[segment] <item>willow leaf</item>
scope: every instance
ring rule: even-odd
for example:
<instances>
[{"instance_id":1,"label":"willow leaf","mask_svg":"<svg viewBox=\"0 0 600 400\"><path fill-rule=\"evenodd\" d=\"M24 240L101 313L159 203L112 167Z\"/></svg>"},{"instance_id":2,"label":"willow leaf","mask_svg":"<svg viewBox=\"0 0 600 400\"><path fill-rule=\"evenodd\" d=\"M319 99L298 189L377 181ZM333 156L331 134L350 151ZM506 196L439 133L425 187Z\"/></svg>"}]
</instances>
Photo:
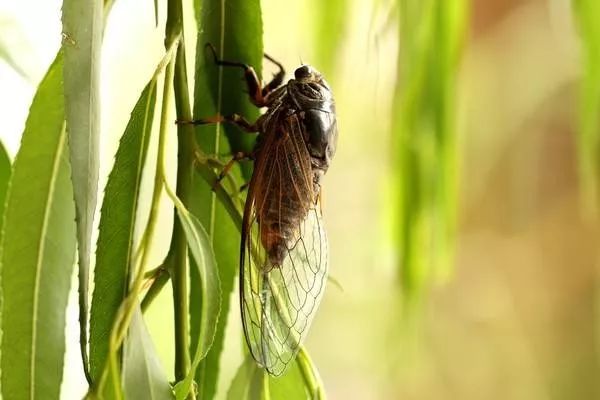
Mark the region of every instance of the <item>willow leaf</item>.
<instances>
[{"instance_id":1,"label":"willow leaf","mask_svg":"<svg viewBox=\"0 0 600 400\"><path fill-rule=\"evenodd\" d=\"M11 173L11 162L3 144L0 141L0 239L3 225L3 213L5 205L6 194Z\"/></svg>"},{"instance_id":2,"label":"willow leaf","mask_svg":"<svg viewBox=\"0 0 600 400\"><path fill-rule=\"evenodd\" d=\"M101 213L96 254L96 264L94 278L94 289L90 320L90 371L93 378L98 379L104 367L109 347L109 338L116 314L122 301L126 297L133 256L133 239L139 193L146 154L151 133L156 100L156 82L154 78L144 89L132 111L130 120L121 139L114 165L107 182Z\"/></svg>"},{"instance_id":3,"label":"willow leaf","mask_svg":"<svg viewBox=\"0 0 600 400\"><path fill-rule=\"evenodd\" d=\"M258 118L258 110L249 102L242 71L238 68L218 68L205 48L206 43L212 43L223 58L239 61L252 65L260 76L263 52L262 39L262 22L259 0L206 0L201 2L200 12L198 16L200 28L197 41L194 101L194 117L199 118L217 114L239 113L250 120ZM219 319L215 341L211 350L198 369L196 379L199 390L199 398L212 399L215 395L226 322L230 307L230 300L239 266L239 231L224 208L216 199L211 189L200 176L195 175L190 210L208 230L218 263L222 290L221 308L223 317ZM253 148L255 138L235 127L220 125L197 127L197 141L206 154L228 157L235 151L247 151ZM197 319L201 317L201 312L194 304L201 304L202 299L199 292L193 288L200 287L193 267L190 279L190 305L191 337L197 337ZM249 165L242 165L243 176L237 168L230 174L240 185L249 178L251 170Z\"/></svg>"},{"instance_id":4,"label":"willow leaf","mask_svg":"<svg viewBox=\"0 0 600 400\"><path fill-rule=\"evenodd\" d=\"M100 60L103 25L103 0L82 1L78 0L64 0L62 12L64 43L64 86L65 108L70 150L70 160L72 168L72 178L76 212L79 266L80 344L86 375L89 381L86 344L87 346L88 288L91 237L96 204L99 166L100 101L99 92Z\"/></svg>"},{"instance_id":5,"label":"willow leaf","mask_svg":"<svg viewBox=\"0 0 600 400\"><path fill-rule=\"evenodd\" d=\"M175 398L165 372L158 357L151 337L144 322L139 305L132 317L124 352L123 365L123 386L126 399L169 400Z\"/></svg>"},{"instance_id":6,"label":"willow leaf","mask_svg":"<svg viewBox=\"0 0 600 400\"><path fill-rule=\"evenodd\" d=\"M196 307L201 310L200 320L194 320L198 325L195 330L199 332L198 336L192 338L195 350L190 370L185 379L176 386L176 399L186 399L192 387L196 370L200 362L208 353L213 343L218 325L221 304L221 291L217 263L211 246L209 237L202 225L195 216L190 213L181 205L177 203L177 214L184 230L190 251L193 258L199 285L196 289L200 291L201 304Z\"/></svg>"},{"instance_id":7,"label":"willow leaf","mask_svg":"<svg viewBox=\"0 0 600 400\"><path fill-rule=\"evenodd\" d=\"M308 398L315 398L315 396L309 396L310 391L307 387L301 371L299 367L298 361L295 361L288 369L283 376L276 378L270 376L268 377L269 387L269 393L272 399L304 400Z\"/></svg>"},{"instance_id":8,"label":"willow leaf","mask_svg":"<svg viewBox=\"0 0 600 400\"><path fill-rule=\"evenodd\" d=\"M330 0L328 1L316 1L313 7L319 11L315 14L314 47L316 50L316 60L318 64L317 69L323 73L328 77L328 81L332 81L335 76L333 75L335 64L341 48L341 43L345 35L346 25L349 20L348 12L350 4L348 0Z\"/></svg>"},{"instance_id":9,"label":"willow leaf","mask_svg":"<svg viewBox=\"0 0 600 400\"><path fill-rule=\"evenodd\" d=\"M201 2L201 29L198 35L196 61L196 79L194 113L204 116L211 112L218 112L224 115L238 113L251 120L258 116L258 109L252 105L247 94L247 88L243 79L243 71L239 68L224 68L216 66L212 57L205 47L208 42L215 47L220 58L242 62L254 67L260 77L263 53L262 38L262 24L260 4L259 0L209 0ZM231 145L232 151L251 151L254 143L254 137L229 124L221 127ZM207 148L207 150L216 150L217 154L229 156L227 148L219 148L215 138L216 127L209 127L205 129L213 134L198 136L204 138L201 142L217 149Z\"/></svg>"},{"instance_id":10,"label":"willow leaf","mask_svg":"<svg viewBox=\"0 0 600 400\"><path fill-rule=\"evenodd\" d=\"M58 399L62 377L65 346L65 314L75 254L75 236L73 196L69 170L67 138L64 121L62 53L59 54L39 86L31 106L20 148L15 160L6 204L4 232L1 249L2 292L3 296L2 323L3 328L1 369L3 399Z\"/></svg>"},{"instance_id":11,"label":"willow leaf","mask_svg":"<svg viewBox=\"0 0 600 400\"><path fill-rule=\"evenodd\" d=\"M264 380L263 376L264 372L259 368L252 358L249 355L238 369L227 392L226 400L259 400L263 399L263 391Z\"/></svg>"},{"instance_id":12,"label":"willow leaf","mask_svg":"<svg viewBox=\"0 0 600 400\"><path fill-rule=\"evenodd\" d=\"M395 162L398 211L398 243L401 250L400 265L403 288L407 297L416 299L425 287L448 274L452 256L453 239L456 216L456 160L454 102L456 70L460 47L465 29L468 0L450 2L399 0L400 14L399 35L403 45L399 53L396 92L394 100L393 141L392 149Z\"/></svg>"},{"instance_id":13,"label":"willow leaf","mask_svg":"<svg viewBox=\"0 0 600 400\"><path fill-rule=\"evenodd\" d=\"M580 178L582 185L585 210L591 213L597 213L598 208L600 177L600 158L599 154L600 148L600 27L598 23L600 16L600 3L594 0L572 0L582 42L582 62L583 72L580 93L579 132L578 145Z\"/></svg>"},{"instance_id":14,"label":"willow leaf","mask_svg":"<svg viewBox=\"0 0 600 400\"><path fill-rule=\"evenodd\" d=\"M294 362L282 377L274 377L270 376L261 368L256 363L249 355L238 369L228 389L226 397L228 400L239 399L245 400L262 399L280 399L297 400L316 399L323 400L324 396L320 388L316 389L308 385L308 379L305 379L299 359Z\"/></svg>"}]
</instances>

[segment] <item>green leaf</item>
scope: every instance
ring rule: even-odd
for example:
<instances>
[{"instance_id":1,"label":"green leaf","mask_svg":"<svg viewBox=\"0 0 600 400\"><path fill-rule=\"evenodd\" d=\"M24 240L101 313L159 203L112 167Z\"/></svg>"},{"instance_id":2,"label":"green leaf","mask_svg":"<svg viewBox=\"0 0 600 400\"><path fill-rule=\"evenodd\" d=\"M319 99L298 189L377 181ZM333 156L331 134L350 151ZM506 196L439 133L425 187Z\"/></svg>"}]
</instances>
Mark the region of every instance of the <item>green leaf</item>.
<instances>
[{"instance_id":1,"label":"green leaf","mask_svg":"<svg viewBox=\"0 0 600 400\"><path fill-rule=\"evenodd\" d=\"M218 114L239 113L250 120L258 118L258 110L249 101L242 71L238 68L222 68L222 75L205 48L206 43L212 43L223 57L252 65L260 77L263 53L261 10L259 0L230 0L226 1L206 0L201 2L199 20L201 29L198 34L195 79L194 117L199 118ZM219 275L222 287L221 309L223 317L219 319L215 341L211 350L198 369L196 379L199 389L199 399L214 399L219 373L219 366L231 296L239 266L239 230L223 206L216 199L213 192L200 175L195 175L190 210L208 230L219 267ZM255 138L233 126L213 126L196 127L198 144L206 154L228 157L235 151L247 151L253 148ZM196 329L201 313L194 305L201 304L198 279L192 267L190 279L190 316L192 337L199 335ZM243 177L238 168L233 169L231 175L240 186L250 177L251 169L249 165L242 165Z\"/></svg>"},{"instance_id":2,"label":"green leaf","mask_svg":"<svg viewBox=\"0 0 600 400\"><path fill-rule=\"evenodd\" d=\"M188 212L183 206L176 201L178 216L184 230L190 251L193 257L197 275L202 302L200 306L201 314L200 320L194 320L200 325L194 330L200 334L192 337L195 350L190 371L182 383L176 387L176 399L185 399L191 389L196 370L200 362L206 355L212 346L217 328L221 304L221 291L217 265L208 235L203 227L196 217Z\"/></svg>"},{"instance_id":3,"label":"green leaf","mask_svg":"<svg viewBox=\"0 0 600 400\"><path fill-rule=\"evenodd\" d=\"M208 0L201 3L201 29L198 35L196 61L196 81L194 107L194 117L205 117L219 113L225 115L236 113L240 114L251 120L256 119L259 114L258 109L249 100L243 72L240 68L220 68L215 65L213 57L205 47L208 42L214 45L220 58L245 63L253 67L260 78L263 53L262 34L262 20L259 0ZM255 139L253 135L249 135L230 123L221 127L224 131L233 152L252 150ZM201 143L208 150L214 150L216 127L207 127L206 130L198 127L198 131L207 131L213 133L201 139ZM229 148L216 149L216 154L230 156ZM246 169L246 175L249 176L250 169Z\"/></svg>"},{"instance_id":4,"label":"green leaf","mask_svg":"<svg viewBox=\"0 0 600 400\"><path fill-rule=\"evenodd\" d=\"M579 173L581 182L584 205L584 210L592 215L598 212L598 208L600 176L600 158L599 154L600 148L600 27L598 23L600 16L600 2L593 0L573 0L574 8L582 43L582 80L580 90L578 151L579 155Z\"/></svg>"},{"instance_id":5,"label":"green leaf","mask_svg":"<svg viewBox=\"0 0 600 400\"><path fill-rule=\"evenodd\" d=\"M152 400L173 399L174 396L164 370L157 355L152 339L145 324L139 305L132 317L125 346L123 364L123 382L125 397L127 399L143 399Z\"/></svg>"},{"instance_id":6,"label":"green leaf","mask_svg":"<svg viewBox=\"0 0 600 400\"><path fill-rule=\"evenodd\" d=\"M62 54L60 52L40 85L31 106L20 148L15 160L6 204L4 234L1 251L2 290L3 296L2 323L3 328L1 369L2 393L5 399L58 399L62 377L65 342L65 313L74 261L75 243L74 209L68 157L67 138L64 121Z\"/></svg>"},{"instance_id":7,"label":"green leaf","mask_svg":"<svg viewBox=\"0 0 600 400\"><path fill-rule=\"evenodd\" d=\"M11 162L3 144L0 141L0 236L1 238L4 216L3 218L4 211L6 194L11 173Z\"/></svg>"},{"instance_id":8,"label":"green leaf","mask_svg":"<svg viewBox=\"0 0 600 400\"><path fill-rule=\"evenodd\" d=\"M269 393L272 399L300 400L305 400L313 397L308 395L308 393L304 379L301 372L297 361L295 361L288 369L282 377L268 377L269 385Z\"/></svg>"},{"instance_id":9,"label":"green leaf","mask_svg":"<svg viewBox=\"0 0 600 400\"><path fill-rule=\"evenodd\" d=\"M400 13L399 34L402 44L398 60L392 129L392 151L396 174L395 182L397 239L400 250L400 274L405 295L408 300L417 300L425 288L445 278L449 273L452 262L453 242L456 219L456 193L457 159L454 107L456 68L466 24L468 1L464 0L450 2L399 0Z\"/></svg>"},{"instance_id":10,"label":"green leaf","mask_svg":"<svg viewBox=\"0 0 600 400\"><path fill-rule=\"evenodd\" d=\"M114 165L107 182L101 213L96 254L96 264L94 278L95 289L93 294L90 321L90 372L95 381L99 378L106 362L109 344L109 338L119 306L127 294L133 258L133 239L139 193L148 144L150 139L156 100L156 82L153 78L144 89L132 111L130 120L121 139Z\"/></svg>"},{"instance_id":11,"label":"green leaf","mask_svg":"<svg viewBox=\"0 0 600 400\"><path fill-rule=\"evenodd\" d=\"M227 400L259 400L263 398L264 386L264 372L260 369L252 358L253 357L248 356L238 370L227 392ZM282 397L287 399L287 396Z\"/></svg>"},{"instance_id":12,"label":"green leaf","mask_svg":"<svg viewBox=\"0 0 600 400\"><path fill-rule=\"evenodd\" d=\"M335 0L321 1L317 0L313 6L317 10L314 14L316 28L314 31L314 47L316 50L316 60L315 67L320 71L325 74L325 78L331 81L334 77L333 73L335 67L335 63L339 55L342 41L345 37L347 21L349 21L348 11L349 11L349 0Z\"/></svg>"},{"instance_id":13,"label":"green leaf","mask_svg":"<svg viewBox=\"0 0 600 400\"><path fill-rule=\"evenodd\" d=\"M153 5L154 3L154 8L155 24L158 28L159 21L158 8L158 0L154 0Z\"/></svg>"},{"instance_id":14,"label":"green leaf","mask_svg":"<svg viewBox=\"0 0 600 400\"><path fill-rule=\"evenodd\" d=\"M99 88L101 46L103 27L103 0L82 1L78 0L64 0L62 12L64 43L64 86L65 108L70 151L70 160L72 168L72 179L76 210L79 268L80 338L80 344L86 375L89 379L87 360L87 324L90 248L94 214L96 208L99 164L100 103Z\"/></svg>"},{"instance_id":15,"label":"green leaf","mask_svg":"<svg viewBox=\"0 0 600 400\"><path fill-rule=\"evenodd\" d=\"M309 398L317 400L325 400L326 397L323 385L317 369L308 354L305 348L301 348L295 360L294 367L300 372L304 385L305 390L309 393Z\"/></svg>"},{"instance_id":16,"label":"green leaf","mask_svg":"<svg viewBox=\"0 0 600 400\"><path fill-rule=\"evenodd\" d=\"M289 367L284 375L279 377L273 377L269 375L261 368L256 363L251 356L247 356L245 360L238 370L228 390L226 399L230 400L273 399L299 400L314 399L322 399L325 397L318 387L314 389L308 386L308 381L304 377L300 361L296 360ZM313 368L310 365L305 368ZM316 391L311 395L310 393L314 390Z\"/></svg>"}]
</instances>

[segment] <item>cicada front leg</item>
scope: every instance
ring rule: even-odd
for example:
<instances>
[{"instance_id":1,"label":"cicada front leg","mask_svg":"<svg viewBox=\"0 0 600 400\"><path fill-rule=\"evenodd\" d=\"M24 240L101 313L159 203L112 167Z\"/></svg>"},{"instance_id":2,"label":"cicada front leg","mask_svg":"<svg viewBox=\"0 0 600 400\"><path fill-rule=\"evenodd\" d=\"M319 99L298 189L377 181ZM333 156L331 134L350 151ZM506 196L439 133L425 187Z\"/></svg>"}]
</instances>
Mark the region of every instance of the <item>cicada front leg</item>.
<instances>
[{"instance_id":1,"label":"cicada front leg","mask_svg":"<svg viewBox=\"0 0 600 400\"><path fill-rule=\"evenodd\" d=\"M236 67L244 69L244 75L248 90L251 102L258 107L263 107L267 105L267 100L268 96L271 92L282 84L285 76L285 71L281 63L280 63L265 53L264 57L277 66L279 70L263 88L253 67L243 63L219 59L215 49L210 43L206 43L206 48L210 49L216 65L228 67ZM204 125L208 124L226 122L237 126L246 132L253 133L260 132L256 123L253 124L240 115L236 114L223 116L221 115L189 121L183 121L179 120L175 123L182 124Z\"/></svg>"},{"instance_id":2,"label":"cicada front leg","mask_svg":"<svg viewBox=\"0 0 600 400\"><path fill-rule=\"evenodd\" d=\"M244 73L244 77L248 88L248 92L251 102L258 107L263 107L267 105L267 98L268 94L281 85L285 76L285 70L281 64L269 56L265 54L264 57L276 65L280 70L273 76L272 80L262 87L254 68L249 65L239 62L223 60L218 58L215 48L208 42L205 47L211 50L216 65L230 67L237 67L243 69Z\"/></svg>"}]
</instances>

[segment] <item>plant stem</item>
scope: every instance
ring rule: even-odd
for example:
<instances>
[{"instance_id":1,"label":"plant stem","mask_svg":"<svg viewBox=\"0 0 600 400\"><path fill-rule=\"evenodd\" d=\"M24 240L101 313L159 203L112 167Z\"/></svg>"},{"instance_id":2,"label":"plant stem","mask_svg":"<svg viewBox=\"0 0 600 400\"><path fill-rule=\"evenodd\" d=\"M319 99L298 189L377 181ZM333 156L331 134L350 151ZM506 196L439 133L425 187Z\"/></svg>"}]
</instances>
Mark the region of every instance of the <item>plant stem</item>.
<instances>
[{"instance_id":1,"label":"plant stem","mask_svg":"<svg viewBox=\"0 0 600 400\"><path fill-rule=\"evenodd\" d=\"M184 379L190 367L188 318L189 310L187 288L187 244L184 231L179 220L175 217L171 245L169 253L173 257L172 280L174 306L175 340L175 377L177 381ZM194 131L192 126L181 124L177 126L178 144L178 164L176 194L186 207L189 201L191 188L194 163ZM186 68L185 45L178 47L176 57L174 79L174 90L177 118L179 120L192 120L190 108ZM173 40L183 32L183 17L181 0L168 0L168 8L165 44L168 49Z\"/></svg>"},{"instance_id":2,"label":"plant stem","mask_svg":"<svg viewBox=\"0 0 600 400\"><path fill-rule=\"evenodd\" d=\"M158 295L167 282L169 281L172 268L172 260L167 257L161 266L160 270L147 291L141 303L142 312L145 312L149 306L152 302Z\"/></svg>"},{"instance_id":3,"label":"plant stem","mask_svg":"<svg viewBox=\"0 0 600 400\"><path fill-rule=\"evenodd\" d=\"M203 161L202 155L196 154L196 171L205 181L208 185L213 186L217 197L225 208L238 230L241 231L242 221L242 216L229 194L220 184L214 184L218 181L218 177L207 162ZM162 273L153 281L142 302L142 311L145 312L149 306L163 288L170 278L170 272L172 269L172 260L165 259L164 266L166 271Z\"/></svg>"}]
</instances>

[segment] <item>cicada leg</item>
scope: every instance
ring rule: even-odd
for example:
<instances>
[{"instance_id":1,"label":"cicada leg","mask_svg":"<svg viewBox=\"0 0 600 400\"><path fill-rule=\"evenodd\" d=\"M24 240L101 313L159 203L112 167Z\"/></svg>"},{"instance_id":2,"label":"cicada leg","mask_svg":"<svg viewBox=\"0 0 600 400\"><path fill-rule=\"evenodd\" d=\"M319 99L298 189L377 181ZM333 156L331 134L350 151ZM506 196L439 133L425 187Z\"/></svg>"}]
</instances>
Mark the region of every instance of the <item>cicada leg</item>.
<instances>
[{"instance_id":1,"label":"cicada leg","mask_svg":"<svg viewBox=\"0 0 600 400\"><path fill-rule=\"evenodd\" d=\"M265 53L264 56L265 58L277 66L279 70L273 77L270 82L267 83L262 89L262 94L264 98L271 92L282 84L285 76L285 72L284 68L281 63L280 63Z\"/></svg>"},{"instance_id":2,"label":"cicada leg","mask_svg":"<svg viewBox=\"0 0 600 400\"><path fill-rule=\"evenodd\" d=\"M248 189L250 182L247 182L245 183L239 187L238 192L239 193L241 193Z\"/></svg>"},{"instance_id":3,"label":"cicada leg","mask_svg":"<svg viewBox=\"0 0 600 400\"><path fill-rule=\"evenodd\" d=\"M217 115L212 117L189 121L176 121L177 124L185 124L202 125L226 122L232 123L248 133L258 133L258 128L256 125L251 123L238 114L234 114L227 116ZM219 167L222 167L221 171L216 180L212 186L213 191L220 185L222 180L228 175L231 169L235 164L237 162L247 159L253 159L253 153L238 152L224 165L215 158L211 158L206 160L214 167L217 162Z\"/></svg>"},{"instance_id":4,"label":"cicada leg","mask_svg":"<svg viewBox=\"0 0 600 400\"><path fill-rule=\"evenodd\" d=\"M200 119L193 120L189 121L179 120L176 121L177 124L182 124L205 125L226 122L237 126L246 132L251 133L257 133L259 130L256 124L253 124L245 119L245 118L237 114L233 114L225 116L218 115L211 117Z\"/></svg>"},{"instance_id":5,"label":"cicada leg","mask_svg":"<svg viewBox=\"0 0 600 400\"><path fill-rule=\"evenodd\" d=\"M224 189L226 194L233 198L240 198L242 191L250 184L247 182L240 186L238 182L230 172L235 163L247 159L253 159L252 155L243 153L236 153L229 161L225 163L216 158L196 155L195 163L200 164L207 165L212 168L220 171L215 180L211 183L211 190L217 192L220 188ZM230 191L225 190L225 187L221 184L226 177L228 180ZM243 208L243 200L241 204Z\"/></svg>"},{"instance_id":6,"label":"cicada leg","mask_svg":"<svg viewBox=\"0 0 600 400\"><path fill-rule=\"evenodd\" d=\"M282 65L269 56L265 54L264 57L278 66L279 70L274 76L271 81L262 87L253 67L243 63L218 59L216 50L212 44L208 43L205 46L211 50L215 64L222 66L243 68L244 74L251 102L258 107L262 107L266 106L266 98L269 93L282 84L285 75L285 71Z\"/></svg>"},{"instance_id":7,"label":"cicada leg","mask_svg":"<svg viewBox=\"0 0 600 400\"><path fill-rule=\"evenodd\" d=\"M215 64L220 66L235 67L243 68L248 91L252 103L258 107L262 107L266 105L266 98L272 91L282 84L285 76L285 71L281 63L264 53L265 58L277 66L279 70L273 77L271 81L261 88L259 80L253 68L247 64L219 59L215 49L209 42L205 46L211 50ZM255 133L259 131L257 125L251 123L237 113L225 116L219 115L212 117L188 121L175 121L179 124L185 124L202 125L215 123L226 122L233 124L250 133Z\"/></svg>"},{"instance_id":8,"label":"cicada leg","mask_svg":"<svg viewBox=\"0 0 600 400\"><path fill-rule=\"evenodd\" d=\"M223 167L216 180L213 185L212 189L214 190L229 173L234 165L238 162L245 160L249 160L253 159L252 153L238 152L233 155L233 156Z\"/></svg>"}]
</instances>

